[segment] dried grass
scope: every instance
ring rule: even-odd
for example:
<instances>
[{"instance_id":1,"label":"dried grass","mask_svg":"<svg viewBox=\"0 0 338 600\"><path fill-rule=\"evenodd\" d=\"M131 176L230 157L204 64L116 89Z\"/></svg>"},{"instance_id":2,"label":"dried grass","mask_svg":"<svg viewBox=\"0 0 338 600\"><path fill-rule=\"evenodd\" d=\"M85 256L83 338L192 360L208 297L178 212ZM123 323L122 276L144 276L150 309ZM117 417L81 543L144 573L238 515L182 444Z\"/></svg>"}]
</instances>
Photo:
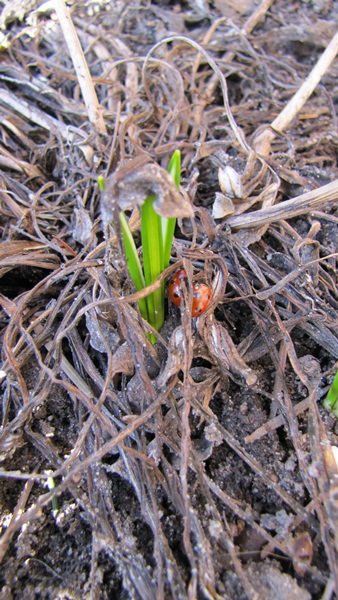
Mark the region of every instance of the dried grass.
<instances>
[{"instance_id":1,"label":"dried grass","mask_svg":"<svg viewBox=\"0 0 338 600\"><path fill-rule=\"evenodd\" d=\"M219 554L226 554L248 598L257 598L234 544L234 523L244 522L262 538L267 549L290 558L297 572L329 586L338 585L335 495L336 466L329 459L331 447L317 402L321 395L321 377L302 356L293 333L304 336L337 360L338 356L337 331L336 248L322 246L316 239L322 221L337 223L336 215L317 211L336 200L337 181L279 203L285 185L302 185L293 153L288 153L282 139L273 139L270 157L257 156L247 140L264 121L272 123L276 109L256 79L265 76L270 88L278 75L295 87L294 72L282 62L275 76L276 63L254 49L242 31L222 18L205 35L203 47L181 35L173 35L151 46L137 44L138 31L125 35L138 12L132 7L111 8L88 19L86 5L76 2L70 15L84 51L103 116L100 127L83 104L67 49L54 14L30 13L31 26L16 23L0 65L1 169L2 240L0 247L0 274L18 283L18 291L1 294L3 394L0 448L2 462L1 477L25 482L8 526L0 541L0 557L3 561L14 538L24 525L35 521L56 496L76 499L92 530L92 563L88 586L94 598L99 589L96 568L101 550L116 565L131 596L145 598L216 598L220 574ZM215 295L209 310L195 324L183 309L181 325L173 312L154 347L147 340L148 327L137 312L137 300L148 291L133 293L115 235L105 242L101 229L97 175L113 172L121 160L145 154L165 166L174 149L181 148L183 160L183 184L195 206L195 221L180 222L173 251L173 264L162 277L184 264L190 283L195 269L203 269ZM283 537L270 532L250 498L238 500L210 476L206 461L223 442L282 503L292 517ZM225 427L212 409L220 389L224 395L229 382L239 395L253 394L274 406L279 414L242 440ZM296 459L307 501L289 494L248 445L283 424ZM234 200L235 214L216 223L211 216L212 191L218 190L216 161L229 163L242 175L243 199ZM116 509L112 488L113 474L131 487L142 521L149 527L150 547L140 550L130 522ZM304 529L324 544L330 574L321 574L290 542ZM72 402L72 421L63 435L48 430L43 408L66 395ZM238 303L245 309L252 330L242 340L231 331L232 308ZM321 162L321 151L330 126L328 116L318 114L319 143L308 151ZM240 105L230 108L227 77L243 86ZM184 559L175 551L169 521L174 514ZM286 220L298 215L308 215L302 233ZM260 373L264 364L271 364L271 383L260 383ZM23 292L19 285L21 275L39 279ZM42 492L38 484L53 476L56 489ZM27 463L20 456L23 443L37 459ZM295 150L302 144L302 132L292 132ZM307 397L297 403L297 385ZM265 118L253 106L262 104ZM132 220L137 231L138 220L135 212ZM259 7L262 15L271 2ZM223 57L216 63L213 50ZM251 81L250 95L243 85ZM281 93L277 107L285 101Z\"/></svg>"}]
</instances>

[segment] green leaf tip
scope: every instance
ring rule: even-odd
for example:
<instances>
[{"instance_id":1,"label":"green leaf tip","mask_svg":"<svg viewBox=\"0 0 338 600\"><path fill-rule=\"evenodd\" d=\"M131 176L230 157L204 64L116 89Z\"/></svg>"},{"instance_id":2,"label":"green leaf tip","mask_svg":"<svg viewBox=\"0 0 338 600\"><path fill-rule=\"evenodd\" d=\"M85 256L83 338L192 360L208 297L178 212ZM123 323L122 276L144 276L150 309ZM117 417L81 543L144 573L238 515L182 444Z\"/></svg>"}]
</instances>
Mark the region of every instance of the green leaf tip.
<instances>
[{"instance_id":1,"label":"green leaf tip","mask_svg":"<svg viewBox=\"0 0 338 600\"><path fill-rule=\"evenodd\" d=\"M334 378L331 386L326 396L323 401L323 406L328 410L332 412L337 419L338 417L338 371L337 371Z\"/></svg>"},{"instance_id":2,"label":"green leaf tip","mask_svg":"<svg viewBox=\"0 0 338 600\"><path fill-rule=\"evenodd\" d=\"M180 186L181 164L181 154L179 149L175 150L170 160L168 167L168 172L171 176L174 181L175 185L178 190Z\"/></svg>"},{"instance_id":3,"label":"green leaf tip","mask_svg":"<svg viewBox=\"0 0 338 600\"><path fill-rule=\"evenodd\" d=\"M102 193L105 189L106 184L105 179L102 175L99 175L97 181L100 190Z\"/></svg>"}]
</instances>

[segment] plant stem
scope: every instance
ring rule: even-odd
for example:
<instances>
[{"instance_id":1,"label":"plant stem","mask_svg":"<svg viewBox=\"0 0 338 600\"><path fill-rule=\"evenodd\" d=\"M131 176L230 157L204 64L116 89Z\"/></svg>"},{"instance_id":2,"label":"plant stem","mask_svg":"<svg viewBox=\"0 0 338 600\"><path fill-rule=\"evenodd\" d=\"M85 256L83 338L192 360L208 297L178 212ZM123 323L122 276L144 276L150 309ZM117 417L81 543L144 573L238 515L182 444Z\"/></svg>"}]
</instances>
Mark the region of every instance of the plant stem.
<instances>
[{"instance_id":1,"label":"plant stem","mask_svg":"<svg viewBox=\"0 0 338 600\"><path fill-rule=\"evenodd\" d=\"M146 198L144 203L141 208L141 239L142 243L145 284L149 285L154 282L163 270L163 252L161 219L152 206L156 197L152 196ZM163 324L164 320L164 286L160 286L162 287L155 291L146 298L147 302L149 318L149 323L158 331Z\"/></svg>"},{"instance_id":2,"label":"plant stem","mask_svg":"<svg viewBox=\"0 0 338 600\"><path fill-rule=\"evenodd\" d=\"M328 410L332 411L334 415L338 418L338 371L337 371L331 386L323 402L324 407Z\"/></svg>"},{"instance_id":3,"label":"plant stem","mask_svg":"<svg viewBox=\"0 0 338 600\"><path fill-rule=\"evenodd\" d=\"M176 218L161 218L162 226L163 254L163 267L164 269L169 265L172 245L176 223ZM180 183L180 176L181 164L180 151L176 150L173 154L169 163L168 168L168 172L173 179L177 189L179 189Z\"/></svg>"},{"instance_id":4,"label":"plant stem","mask_svg":"<svg viewBox=\"0 0 338 600\"><path fill-rule=\"evenodd\" d=\"M137 291L139 291L152 284L169 264L176 222L176 218L164 218L159 216L153 208L153 203L157 196L150 196L145 199L140 211L141 217L141 236L143 259L143 270L142 268L134 240L124 213L120 212L120 221L129 273ZM160 288L138 302L142 317L158 332L164 323L164 301L165 283L163 282ZM173 154L168 167L168 171L179 190L180 184L180 170L181 166L180 151L176 150ZM98 181L101 192L104 188L104 181L102 177ZM150 333L149 338L152 343L156 343L156 337Z\"/></svg>"},{"instance_id":5,"label":"plant stem","mask_svg":"<svg viewBox=\"0 0 338 600\"><path fill-rule=\"evenodd\" d=\"M142 268L132 234L130 230L129 225L124 212L121 212L119 216L120 220L125 252L127 260L127 266L132 280L137 291L143 290L146 286ZM148 323L149 321L148 306L146 298L139 299L139 308L142 316Z\"/></svg>"}]
</instances>

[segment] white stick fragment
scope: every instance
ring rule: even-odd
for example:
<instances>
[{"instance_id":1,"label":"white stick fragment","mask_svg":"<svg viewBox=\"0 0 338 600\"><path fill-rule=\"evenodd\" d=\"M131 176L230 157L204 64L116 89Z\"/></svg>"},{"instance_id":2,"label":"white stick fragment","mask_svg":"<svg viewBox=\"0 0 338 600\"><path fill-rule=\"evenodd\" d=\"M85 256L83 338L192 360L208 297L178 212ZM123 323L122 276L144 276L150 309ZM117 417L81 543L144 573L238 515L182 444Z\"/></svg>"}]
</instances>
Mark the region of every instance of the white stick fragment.
<instances>
[{"instance_id":1,"label":"white stick fragment","mask_svg":"<svg viewBox=\"0 0 338 600\"><path fill-rule=\"evenodd\" d=\"M296 216L309 213L325 203L337 202L338 192L338 179L321 187L291 199L279 203L275 205L241 215L232 216L225 222L232 228L237 229L259 227L270 223L295 217Z\"/></svg>"},{"instance_id":2,"label":"white stick fragment","mask_svg":"<svg viewBox=\"0 0 338 600\"><path fill-rule=\"evenodd\" d=\"M338 53L338 32L337 32L319 59L310 73L296 93L290 100L278 116L274 120L269 127L258 133L255 137L253 144L255 150L261 157L267 157L271 151L271 143L277 134L282 132L289 127L292 121L297 115L303 107L317 86L320 81L327 71Z\"/></svg>"},{"instance_id":3,"label":"white stick fragment","mask_svg":"<svg viewBox=\"0 0 338 600\"><path fill-rule=\"evenodd\" d=\"M302 108L319 83L322 78L325 74L338 53L338 30L321 56L312 70L299 89L280 113L271 124L272 129L278 132L285 130Z\"/></svg>"},{"instance_id":4,"label":"white stick fragment","mask_svg":"<svg viewBox=\"0 0 338 600\"><path fill-rule=\"evenodd\" d=\"M96 128L100 132L106 134L106 129L100 106L97 97L95 89L89 69L68 9L65 4L64 0L54 0L54 7L62 29L75 70L81 90L87 111L89 120Z\"/></svg>"}]
</instances>

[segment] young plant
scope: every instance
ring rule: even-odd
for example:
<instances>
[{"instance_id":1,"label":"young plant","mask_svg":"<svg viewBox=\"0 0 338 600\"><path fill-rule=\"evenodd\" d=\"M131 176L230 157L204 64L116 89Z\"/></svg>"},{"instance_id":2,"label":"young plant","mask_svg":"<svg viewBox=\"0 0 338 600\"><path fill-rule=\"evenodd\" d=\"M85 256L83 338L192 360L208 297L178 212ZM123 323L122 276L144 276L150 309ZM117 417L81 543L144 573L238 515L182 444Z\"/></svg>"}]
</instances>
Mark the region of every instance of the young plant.
<instances>
[{"instance_id":1,"label":"young plant","mask_svg":"<svg viewBox=\"0 0 338 600\"><path fill-rule=\"evenodd\" d=\"M338 418L338 371L337 371L331 386L326 396L323 401L323 406L334 414L334 416Z\"/></svg>"},{"instance_id":2,"label":"young plant","mask_svg":"<svg viewBox=\"0 0 338 600\"><path fill-rule=\"evenodd\" d=\"M140 227L143 263L143 268L142 266L132 233L131 233L125 213L121 211L119 215L123 240L129 273L137 291L139 291L152 284L167 267L170 261L171 250L176 222L176 218L166 218L158 214L154 209L153 205L157 198L153 195L145 198L140 209L140 215L141 223ZM139 308L142 316L157 332L162 327L164 320L164 301L165 285L163 281L162 286L139 301ZM180 151L176 150L173 154L168 167L168 171L178 190L180 183L180 170L181 166ZM104 187L104 178L99 178L99 186L102 191ZM148 336L152 343L156 342L156 337L152 334Z\"/></svg>"}]
</instances>

